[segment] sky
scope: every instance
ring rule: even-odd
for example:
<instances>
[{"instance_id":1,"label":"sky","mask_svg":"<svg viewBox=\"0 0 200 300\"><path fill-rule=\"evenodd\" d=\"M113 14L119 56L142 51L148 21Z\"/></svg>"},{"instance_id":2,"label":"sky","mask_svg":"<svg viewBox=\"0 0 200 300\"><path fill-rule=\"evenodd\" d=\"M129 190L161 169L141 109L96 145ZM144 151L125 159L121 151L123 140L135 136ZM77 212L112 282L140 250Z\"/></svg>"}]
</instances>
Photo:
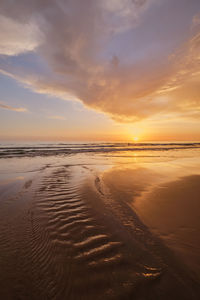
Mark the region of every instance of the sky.
<instances>
[{"instance_id":1,"label":"sky","mask_svg":"<svg viewBox=\"0 0 200 300\"><path fill-rule=\"evenodd\" d=\"M140 141L166 141L187 140L200 141L200 0L51 0L37 0L33 1L19 0L1 0L0 7L0 140L32 140L109 141L128 141L134 139Z\"/></svg>"}]
</instances>

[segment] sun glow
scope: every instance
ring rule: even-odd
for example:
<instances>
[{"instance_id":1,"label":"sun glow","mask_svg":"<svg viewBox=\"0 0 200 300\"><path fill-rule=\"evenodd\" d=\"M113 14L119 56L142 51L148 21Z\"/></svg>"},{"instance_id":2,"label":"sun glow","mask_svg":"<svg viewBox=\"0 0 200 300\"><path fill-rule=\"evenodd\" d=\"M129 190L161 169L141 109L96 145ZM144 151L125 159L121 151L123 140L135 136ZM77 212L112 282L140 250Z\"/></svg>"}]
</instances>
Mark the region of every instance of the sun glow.
<instances>
[{"instance_id":1,"label":"sun glow","mask_svg":"<svg viewBox=\"0 0 200 300\"><path fill-rule=\"evenodd\" d=\"M136 135L134 138L133 136L133 141L136 142L138 142L139 139Z\"/></svg>"}]
</instances>

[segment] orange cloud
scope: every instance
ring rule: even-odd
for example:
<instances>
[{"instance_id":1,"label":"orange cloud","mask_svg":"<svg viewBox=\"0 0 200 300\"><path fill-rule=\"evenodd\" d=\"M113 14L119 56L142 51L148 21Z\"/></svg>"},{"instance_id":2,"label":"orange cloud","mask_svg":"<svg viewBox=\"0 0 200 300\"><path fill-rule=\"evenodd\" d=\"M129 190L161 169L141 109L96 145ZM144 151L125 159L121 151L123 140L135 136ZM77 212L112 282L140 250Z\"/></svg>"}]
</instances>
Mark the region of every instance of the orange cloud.
<instances>
[{"instance_id":1,"label":"orange cloud","mask_svg":"<svg viewBox=\"0 0 200 300\"><path fill-rule=\"evenodd\" d=\"M66 120L63 116L55 115L47 117L50 119L59 120Z\"/></svg>"},{"instance_id":2,"label":"orange cloud","mask_svg":"<svg viewBox=\"0 0 200 300\"><path fill-rule=\"evenodd\" d=\"M64 99L75 99L83 102L86 106L105 113L115 120L121 122L132 122L172 113L184 118L198 118L200 104L199 75L200 31L196 25L186 37L183 29L183 38L175 47L159 50L163 42L166 47L171 43L167 29L162 29L166 36L159 36L156 41L158 45L148 40L148 36L143 40L143 24L148 17L149 8L155 8L158 1L154 0L131 0L93 1L87 0L65 1L51 0L46 4L42 1L27 2L23 0L19 0L16 4L9 5L8 1L2 1L0 7L4 18L13 19L21 26L31 23L36 27L36 39L32 38L29 45L34 45L34 51L48 64L49 72L38 70L23 69L21 65L13 64L7 56L12 54L12 49L2 52L4 59L0 61L0 68L3 73L13 77L34 89L35 91L60 97ZM154 28L150 31L153 40L155 30L161 25L156 19L148 23ZM141 50L136 54L133 50L136 43L141 43ZM198 24L198 15L191 17L191 24ZM119 48L125 43L122 53L113 44L115 40ZM9 41L4 40L4 44L8 45L12 44L12 35ZM23 53L24 49L19 47L19 51ZM177 8L177 17L180 12ZM40 42L34 44L35 40ZM43 37L42 41L39 36Z\"/></svg>"},{"instance_id":3,"label":"orange cloud","mask_svg":"<svg viewBox=\"0 0 200 300\"><path fill-rule=\"evenodd\" d=\"M0 109L4 109L18 112L27 112L27 109L25 108L18 108L7 105L4 104L0 102Z\"/></svg>"}]
</instances>

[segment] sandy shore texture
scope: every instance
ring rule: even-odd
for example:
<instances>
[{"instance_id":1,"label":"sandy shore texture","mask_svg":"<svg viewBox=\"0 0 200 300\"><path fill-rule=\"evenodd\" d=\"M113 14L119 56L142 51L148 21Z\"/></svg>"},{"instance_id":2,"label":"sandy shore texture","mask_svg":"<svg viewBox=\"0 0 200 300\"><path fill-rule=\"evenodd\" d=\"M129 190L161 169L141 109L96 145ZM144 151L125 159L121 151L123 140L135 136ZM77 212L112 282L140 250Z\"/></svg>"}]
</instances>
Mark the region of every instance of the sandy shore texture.
<instances>
[{"instance_id":1,"label":"sandy shore texture","mask_svg":"<svg viewBox=\"0 0 200 300\"><path fill-rule=\"evenodd\" d=\"M189 183L196 187L194 198L197 203L199 192L199 177L169 185L169 190L155 189L147 194L147 188L155 178L160 178L158 173L140 168L132 170L128 168L114 168L104 171L98 170L90 164L56 165L49 164L32 172L27 172L25 177L20 175L13 180L4 180L0 187L0 299L62 299L73 300L87 299L143 299L148 300L183 299L187 300L200 299L200 288L198 276L194 275L180 256L169 247L157 230L157 234L150 228L159 223L158 214L163 218L167 218L163 231L173 230L173 221L177 227L178 218L175 210L179 209L184 210L192 224L192 211L188 211L187 197L192 189ZM176 197L172 209L160 208L167 212L159 211L161 197L167 203L171 196ZM146 199L153 198L153 204L137 201L144 192ZM183 196L185 208L183 207L180 198L181 192ZM138 199L133 203L132 198ZM181 186L185 188L180 192Z\"/></svg>"}]
</instances>

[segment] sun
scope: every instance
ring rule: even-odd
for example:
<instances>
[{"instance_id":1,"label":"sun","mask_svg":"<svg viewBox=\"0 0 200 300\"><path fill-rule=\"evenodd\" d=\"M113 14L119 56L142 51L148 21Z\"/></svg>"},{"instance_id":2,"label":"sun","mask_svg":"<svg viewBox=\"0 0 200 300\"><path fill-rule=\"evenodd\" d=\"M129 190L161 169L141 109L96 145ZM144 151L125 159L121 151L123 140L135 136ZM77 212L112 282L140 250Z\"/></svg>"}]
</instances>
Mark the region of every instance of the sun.
<instances>
[{"instance_id":1,"label":"sun","mask_svg":"<svg viewBox=\"0 0 200 300\"><path fill-rule=\"evenodd\" d=\"M136 142L138 142L139 139L136 135L134 138L133 136L133 141Z\"/></svg>"}]
</instances>

